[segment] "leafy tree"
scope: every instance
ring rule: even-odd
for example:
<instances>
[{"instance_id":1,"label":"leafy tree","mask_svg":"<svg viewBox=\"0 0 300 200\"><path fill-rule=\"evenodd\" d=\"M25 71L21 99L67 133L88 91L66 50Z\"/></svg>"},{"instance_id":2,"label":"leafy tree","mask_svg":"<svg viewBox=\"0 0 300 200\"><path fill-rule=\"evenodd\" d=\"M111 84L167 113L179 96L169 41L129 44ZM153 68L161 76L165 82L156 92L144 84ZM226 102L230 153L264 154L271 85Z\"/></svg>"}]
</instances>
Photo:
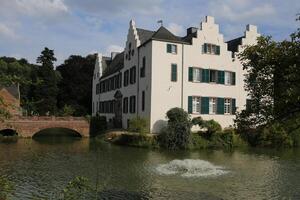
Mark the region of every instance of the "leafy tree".
<instances>
[{"instance_id":1,"label":"leafy tree","mask_svg":"<svg viewBox=\"0 0 300 200\"><path fill-rule=\"evenodd\" d=\"M187 149L189 145L191 137L191 121L189 117L188 113L181 108L171 108L167 113L168 123L166 128L162 130L162 132L159 136L159 140L161 145L169 149Z\"/></svg>"},{"instance_id":2,"label":"leafy tree","mask_svg":"<svg viewBox=\"0 0 300 200\"><path fill-rule=\"evenodd\" d=\"M291 39L278 42L273 41L271 37L259 37L256 45L246 47L244 51L238 54L247 73L245 81L246 85L245 88L248 92L251 99L251 109L247 109L237 114L236 123L239 132L243 134L245 138L253 144L268 144L265 140L278 144L278 141L269 135L276 134L283 135L300 129L300 66L299 68L300 61L299 57L300 53L300 30L298 29L295 33L291 34ZM287 141L282 139L282 142ZM280 127L277 123L281 124ZM276 126L272 124L277 124Z\"/></svg>"},{"instance_id":3,"label":"leafy tree","mask_svg":"<svg viewBox=\"0 0 300 200\"><path fill-rule=\"evenodd\" d=\"M79 56L75 55L72 55L61 65L57 67L57 71L60 72L62 79L58 85L59 89L58 100L58 106L61 110L65 104L72 106L75 110L74 115L77 116L82 116L91 113L92 89L91 91L92 85L93 72L96 58L95 55L90 55L86 57Z\"/></svg>"},{"instance_id":4,"label":"leafy tree","mask_svg":"<svg viewBox=\"0 0 300 200\"><path fill-rule=\"evenodd\" d=\"M33 99L37 100L41 100L37 105L37 109L40 115L52 114L52 115L56 113L57 109L57 99L58 89L57 85L59 80L59 76L54 70L54 68L53 63L57 60L54 56L54 51L49 49L46 47L41 53L41 54L37 59L37 63L39 63L42 65L38 68L37 75L41 81L41 83L35 86L33 90Z\"/></svg>"}]
</instances>

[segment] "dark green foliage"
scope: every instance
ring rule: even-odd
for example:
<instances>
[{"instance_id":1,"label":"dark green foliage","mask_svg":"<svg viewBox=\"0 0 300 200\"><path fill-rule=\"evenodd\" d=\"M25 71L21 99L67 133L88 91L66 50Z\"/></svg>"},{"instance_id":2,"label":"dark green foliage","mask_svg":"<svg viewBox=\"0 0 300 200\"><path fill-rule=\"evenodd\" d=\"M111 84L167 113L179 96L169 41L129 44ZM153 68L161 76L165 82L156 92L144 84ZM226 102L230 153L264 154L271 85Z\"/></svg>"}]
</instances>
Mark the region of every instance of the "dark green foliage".
<instances>
[{"instance_id":1,"label":"dark green foliage","mask_svg":"<svg viewBox=\"0 0 300 200\"><path fill-rule=\"evenodd\" d=\"M38 76L41 81L41 83L35 86L34 91L33 100L34 98L37 102L38 101L36 105L39 115L55 115L57 111L57 99L58 89L57 85L59 81L59 75L55 72L53 63L57 60L54 56L54 52L46 47L41 53L41 54L37 59L37 63L41 64L37 71Z\"/></svg>"},{"instance_id":2,"label":"dark green foliage","mask_svg":"<svg viewBox=\"0 0 300 200\"><path fill-rule=\"evenodd\" d=\"M57 98L58 104L58 108L61 109L66 105L72 106L75 110L74 115L77 116L83 116L91 113L92 91L92 84L93 74L95 63L95 59L96 59L95 55L90 55L86 57L79 56L75 55L72 55L61 65L57 67L56 71L60 72L62 78L58 85L59 90L58 99Z\"/></svg>"},{"instance_id":3,"label":"dark green foliage","mask_svg":"<svg viewBox=\"0 0 300 200\"><path fill-rule=\"evenodd\" d=\"M95 116L90 119L90 134L92 137L95 136L103 134L107 129L107 121L105 116Z\"/></svg>"},{"instance_id":4,"label":"dark green foliage","mask_svg":"<svg viewBox=\"0 0 300 200\"><path fill-rule=\"evenodd\" d=\"M196 117L192 119L192 125L197 125L201 127L203 125L204 121L201 117Z\"/></svg>"},{"instance_id":5,"label":"dark green foliage","mask_svg":"<svg viewBox=\"0 0 300 200\"><path fill-rule=\"evenodd\" d=\"M7 199L7 198L14 190L14 186L7 178L0 176L0 199L3 200Z\"/></svg>"},{"instance_id":6,"label":"dark green foliage","mask_svg":"<svg viewBox=\"0 0 300 200\"><path fill-rule=\"evenodd\" d=\"M114 138L112 142L115 144L119 145L123 145L136 147L149 148L158 148L159 146L157 142L157 136L155 135L151 135L133 134L122 134Z\"/></svg>"},{"instance_id":7,"label":"dark green foliage","mask_svg":"<svg viewBox=\"0 0 300 200\"><path fill-rule=\"evenodd\" d=\"M159 136L159 143L164 147L170 149L187 149L189 145L190 141L191 133L190 128L191 130L191 121L187 112L180 108L171 108L167 113L168 123L166 128L164 128Z\"/></svg>"},{"instance_id":8,"label":"dark green foliage","mask_svg":"<svg viewBox=\"0 0 300 200\"><path fill-rule=\"evenodd\" d=\"M239 55L242 61L244 68L249 73L246 77L246 88L251 98L251 109L247 109L237 114L235 123L238 131L251 145L256 145L272 147L276 147L297 146L299 143L297 131L300 126L299 116L300 112L300 61L299 57L300 53L300 29L291 35L291 39L278 42L273 41L270 37L259 37L257 45L249 46Z\"/></svg>"},{"instance_id":9,"label":"dark green foliage","mask_svg":"<svg viewBox=\"0 0 300 200\"><path fill-rule=\"evenodd\" d=\"M203 128L207 129L206 130L206 134L209 138L213 133L215 133L222 130L222 128L220 124L214 120L207 120L203 122L202 127Z\"/></svg>"},{"instance_id":10,"label":"dark green foliage","mask_svg":"<svg viewBox=\"0 0 300 200\"><path fill-rule=\"evenodd\" d=\"M143 134L147 134L145 133L149 132L149 124L147 119L139 117L134 118L130 119L129 124L128 130L129 132L133 132Z\"/></svg>"}]
</instances>

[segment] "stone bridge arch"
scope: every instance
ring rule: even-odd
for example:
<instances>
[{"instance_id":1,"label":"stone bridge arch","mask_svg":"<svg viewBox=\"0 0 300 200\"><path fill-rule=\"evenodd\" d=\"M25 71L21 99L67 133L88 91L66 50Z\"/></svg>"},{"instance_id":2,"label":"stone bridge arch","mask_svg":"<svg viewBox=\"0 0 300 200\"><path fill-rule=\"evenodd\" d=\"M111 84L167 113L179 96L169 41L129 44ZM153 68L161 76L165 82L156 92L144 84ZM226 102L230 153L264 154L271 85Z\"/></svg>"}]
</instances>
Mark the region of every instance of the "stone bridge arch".
<instances>
[{"instance_id":1,"label":"stone bridge arch","mask_svg":"<svg viewBox=\"0 0 300 200\"><path fill-rule=\"evenodd\" d=\"M90 130L90 126L88 121L84 118L78 117L20 117L12 119L0 123L0 130L7 129L11 129L15 130L18 134L19 136L24 137L31 137L35 134L45 129L54 128L64 128L76 131L77 132L83 137L89 137Z\"/></svg>"}]
</instances>

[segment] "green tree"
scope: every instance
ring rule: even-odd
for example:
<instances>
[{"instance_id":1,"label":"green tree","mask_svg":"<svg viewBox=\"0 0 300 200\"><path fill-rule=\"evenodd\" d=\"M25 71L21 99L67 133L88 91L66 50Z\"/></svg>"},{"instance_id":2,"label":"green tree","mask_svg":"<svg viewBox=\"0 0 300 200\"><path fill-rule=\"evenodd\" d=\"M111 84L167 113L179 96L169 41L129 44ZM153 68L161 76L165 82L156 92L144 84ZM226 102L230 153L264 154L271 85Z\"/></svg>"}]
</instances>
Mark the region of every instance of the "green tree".
<instances>
[{"instance_id":1,"label":"green tree","mask_svg":"<svg viewBox=\"0 0 300 200\"><path fill-rule=\"evenodd\" d=\"M92 85L93 73L96 59L95 55L89 55L85 57L74 55L72 55L61 65L57 67L57 71L60 72L62 79L58 85L59 89L58 100L58 106L61 110L65 104L72 106L75 110L74 115L77 116L81 116L86 115L91 113L92 91Z\"/></svg>"},{"instance_id":2,"label":"green tree","mask_svg":"<svg viewBox=\"0 0 300 200\"><path fill-rule=\"evenodd\" d=\"M283 133L282 126L287 133L293 132L300 129L300 58L300 30L298 29L295 33L291 34L290 40L286 40L279 42L275 42L270 36L266 37L259 37L256 45L246 47L244 51L238 54L247 73L245 81L245 88L248 92L251 99L251 109L247 109L237 114L236 123L238 130L253 144L260 144L260 140L273 138L269 135L274 134ZM261 137L260 134L268 135L268 137ZM280 125L273 126L271 125L279 122ZM266 145L268 142L264 142Z\"/></svg>"},{"instance_id":3,"label":"green tree","mask_svg":"<svg viewBox=\"0 0 300 200\"><path fill-rule=\"evenodd\" d=\"M162 132L159 136L159 140L160 144L166 148L171 149L187 149L189 145L191 137L191 126L192 124L189 116L188 113L181 108L171 108L167 113L168 123L166 128L162 130Z\"/></svg>"},{"instance_id":4,"label":"green tree","mask_svg":"<svg viewBox=\"0 0 300 200\"><path fill-rule=\"evenodd\" d=\"M40 100L40 102L35 106L37 106L37 110L41 116L42 115L50 114L52 115L56 114L57 108L57 101L58 89L57 85L59 80L59 75L55 72L53 63L57 60L54 56L54 51L49 49L46 47L41 53L41 54L37 59L37 63L40 63L41 65L38 69L37 73L39 78L42 82L34 87L33 98L36 100Z\"/></svg>"}]
</instances>

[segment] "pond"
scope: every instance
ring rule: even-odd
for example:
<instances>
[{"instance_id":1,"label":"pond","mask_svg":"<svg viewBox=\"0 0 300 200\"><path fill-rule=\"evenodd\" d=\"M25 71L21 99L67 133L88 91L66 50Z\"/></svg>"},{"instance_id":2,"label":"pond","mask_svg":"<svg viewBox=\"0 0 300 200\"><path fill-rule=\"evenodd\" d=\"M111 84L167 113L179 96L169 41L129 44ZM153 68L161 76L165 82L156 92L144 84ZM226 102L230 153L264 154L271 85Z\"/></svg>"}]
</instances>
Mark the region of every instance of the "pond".
<instances>
[{"instance_id":1,"label":"pond","mask_svg":"<svg viewBox=\"0 0 300 200\"><path fill-rule=\"evenodd\" d=\"M186 151L178 151L174 152L144 149L112 145L104 142L97 142L92 139L65 138L53 139L47 137L36 139L20 139L16 142L8 143L0 143L0 174L6 177L14 183L16 190L11 199L18 199L23 200L37 198L46 198L50 199L63 189L68 182L78 176L85 176L94 184L101 188L100 199L207 199L300 199L300 149L277 150L257 149L243 149L231 151L216 150Z\"/></svg>"}]
</instances>

